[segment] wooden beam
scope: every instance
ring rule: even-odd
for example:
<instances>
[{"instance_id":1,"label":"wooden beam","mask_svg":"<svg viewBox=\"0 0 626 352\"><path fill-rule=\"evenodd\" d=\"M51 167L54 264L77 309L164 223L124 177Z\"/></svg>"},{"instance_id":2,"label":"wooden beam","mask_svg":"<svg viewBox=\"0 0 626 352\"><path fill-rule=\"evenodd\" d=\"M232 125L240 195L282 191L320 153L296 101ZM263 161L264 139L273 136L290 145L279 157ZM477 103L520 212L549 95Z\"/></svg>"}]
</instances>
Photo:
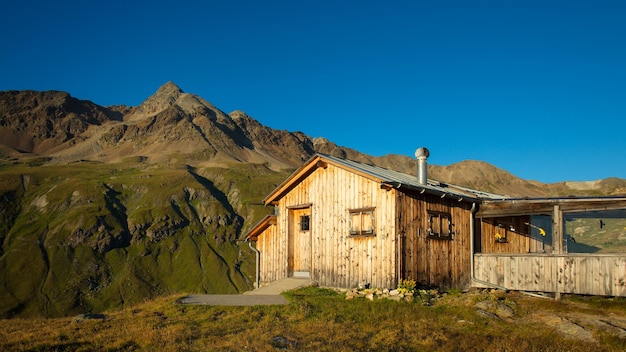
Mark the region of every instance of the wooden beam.
<instances>
[{"instance_id":1,"label":"wooden beam","mask_svg":"<svg viewBox=\"0 0 626 352\"><path fill-rule=\"evenodd\" d=\"M552 225L553 253L558 254L564 254L563 245L563 217L562 212L559 205L557 204L553 206ZM562 286L564 285L564 280L563 273L557 272L557 279L555 285L556 286L555 293L555 300L560 301L561 299ZM552 268L558 271L560 268Z\"/></svg>"},{"instance_id":2,"label":"wooden beam","mask_svg":"<svg viewBox=\"0 0 626 352\"><path fill-rule=\"evenodd\" d=\"M276 204L275 202L277 201L285 194L301 181L317 169L318 165L318 161L321 161L321 156L316 156L303 165L297 170L293 173L285 180L264 199L263 202L265 205Z\"/></svg>"},{"instance_id":3,"label":"wooden beam","mask_svg":"<svg viewBox=\"0 0 626 352\"><path fill-rule=\"evenodd\" d=\"M553 253L558 254L564 254L563 239L563 214L561 209L558 204L553 206L552 221L552 227L553 249Z\"/></svg>"},{"instance_id":4,"label":"wooden beam","mask_svg":"<svg viewBox=\"0 0 626 352\"><path fill-rule=\"evenodd\" d=\"M481 204L476 216L479 218L521 215L548 215L552 214L554 205L559 205L562 212L582 212L612 210L626 209L626 197L605 197L603 198L577 198L545 199L517 199L493 201L486 200Z\"/></svg>"},{"instance_id":5,"label":"wooden beam","mask_svg":"<svg viewBox=\"0 0 626 352\"><path fill-rule=\"evenodd\" d=\"M312 207L312 203L307 203L303 204L299 204L285 207L288 209L303 209Z\"/></svg>"}]
</instances>

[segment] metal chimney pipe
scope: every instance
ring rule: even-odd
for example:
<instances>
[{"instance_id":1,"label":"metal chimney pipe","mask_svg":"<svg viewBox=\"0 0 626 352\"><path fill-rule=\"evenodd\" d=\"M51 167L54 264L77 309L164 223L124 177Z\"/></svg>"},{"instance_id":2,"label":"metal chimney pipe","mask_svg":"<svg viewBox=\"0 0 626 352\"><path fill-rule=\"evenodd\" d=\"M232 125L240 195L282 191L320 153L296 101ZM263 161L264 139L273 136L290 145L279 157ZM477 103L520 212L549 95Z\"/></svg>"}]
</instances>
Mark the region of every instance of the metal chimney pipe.
<instances>
[{"instance_id":1,"label":"metal chimney pipe","mask_svg":"<svg viewBox=\"0 0 626 352\"><path fill-rule=\"evenodd\" d=\"M417 174L418 182L423 185L427 185L427 159L429 156L429 150L424 147L419 147L415 152L415 156L417 160Z\"/></svg>"}]
</instances>

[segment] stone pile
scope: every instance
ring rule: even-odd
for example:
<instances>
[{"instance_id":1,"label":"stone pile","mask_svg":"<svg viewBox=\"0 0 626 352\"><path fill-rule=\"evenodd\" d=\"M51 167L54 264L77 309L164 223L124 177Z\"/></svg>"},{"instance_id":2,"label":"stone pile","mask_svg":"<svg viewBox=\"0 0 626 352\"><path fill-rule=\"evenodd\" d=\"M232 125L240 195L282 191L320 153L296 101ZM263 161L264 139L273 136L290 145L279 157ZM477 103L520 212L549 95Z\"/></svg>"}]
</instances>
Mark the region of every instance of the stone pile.
<instances>
[{"instance_id":1,"label":"stone pile","mask_svg":"<svg viewBox=\"0 0 626 352\"><path fill-rule=\"evenodd\" d=\"M346 300L351 300L357 298L364 298L372 301L376 299L387 299L397 301L402 301L411 302L416 299L420 299L428 302L439 295L438 291L434 290L427 290L409 291L402 289L384 289L374 288L360 289L354 288L345 291Z\"/></svg>"}]
</instances>

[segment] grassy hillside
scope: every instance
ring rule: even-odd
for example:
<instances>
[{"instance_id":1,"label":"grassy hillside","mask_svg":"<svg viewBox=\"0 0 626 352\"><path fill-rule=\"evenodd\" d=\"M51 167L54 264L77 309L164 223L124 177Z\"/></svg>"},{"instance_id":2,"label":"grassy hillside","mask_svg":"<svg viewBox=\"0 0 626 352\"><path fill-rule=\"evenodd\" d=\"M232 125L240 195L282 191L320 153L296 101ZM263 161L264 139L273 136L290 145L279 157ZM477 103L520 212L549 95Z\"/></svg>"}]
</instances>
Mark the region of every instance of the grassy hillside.
<instances>
[{"instance_id":1,"label":"grassy hillside","mask_svg":"<svg viewBox=\"0 0 626 352\"><path fill-rule=\"evenodd\" d=\"M254 351L284 350L295 351L565 351L623 351L626 347L626 312L624 299L567 297L560 302L513 293L476 291L469 293L450 292L432 299L421 296L412 302L399 302L388 300L344 299L345 295L326 289L307 288L286 293L290 304L285 306L222 307L218 306L185 306L172 304L179 296L163 297L123 309L112 310L95 320L81 320L69 318L0 320L0 350L81 351L104 350L215 351L249 350Z\"/></svg>"},{"instance_id":2,"label":"grassy hillside","mask_svg":"<svg viewBox=\"0 0 626 352\"><path fill-rule=\"evenodd\" d=\"M25 164L6 164L0 167L0 286L0 316L64 316L84 312L95 312L136 303L148 298L179 292L234 293L250 289L250 278L254 270L250 265L252 252L237 240L243 229L250 226L244 219L253 222L272 210L250 203L258 200L284 178L286 174L269 171L262 165L239 164L227 169L221 168L196 169L187 165L149 166L130 159L127 163L112 164L82 162L65 165L39 166L37 161Z\"/></svg>"}]
</instances>

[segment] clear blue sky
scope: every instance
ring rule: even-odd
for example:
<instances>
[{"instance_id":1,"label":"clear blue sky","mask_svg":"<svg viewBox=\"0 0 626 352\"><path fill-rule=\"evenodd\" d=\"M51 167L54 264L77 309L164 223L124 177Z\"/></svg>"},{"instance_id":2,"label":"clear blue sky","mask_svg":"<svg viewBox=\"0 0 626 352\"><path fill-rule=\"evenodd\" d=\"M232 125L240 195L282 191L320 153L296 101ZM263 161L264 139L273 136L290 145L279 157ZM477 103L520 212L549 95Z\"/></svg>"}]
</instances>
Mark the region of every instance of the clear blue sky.
<instances>
[{"instance_id":1,"label":"clear blue sky","mask_svg":"<svg viewBox=\"0 0 626 352\"><path fill-rule=\"evenodd\" d=\"M626 178L626 1L503 1L214 1L13 1L3 5L0 19L0 90L60 90L101 105L138 105L168 80L177 83L185 92L198 94L224 111L242 110L268 127L303 132L312 137L324 137L340 145L373 155L398 154L412 156L416 147L425 146L431 150L430 164L445 165L468 159L483 160L523 178L547 182L592 180L609 177Z\"/></svg>"}]
</instances>

